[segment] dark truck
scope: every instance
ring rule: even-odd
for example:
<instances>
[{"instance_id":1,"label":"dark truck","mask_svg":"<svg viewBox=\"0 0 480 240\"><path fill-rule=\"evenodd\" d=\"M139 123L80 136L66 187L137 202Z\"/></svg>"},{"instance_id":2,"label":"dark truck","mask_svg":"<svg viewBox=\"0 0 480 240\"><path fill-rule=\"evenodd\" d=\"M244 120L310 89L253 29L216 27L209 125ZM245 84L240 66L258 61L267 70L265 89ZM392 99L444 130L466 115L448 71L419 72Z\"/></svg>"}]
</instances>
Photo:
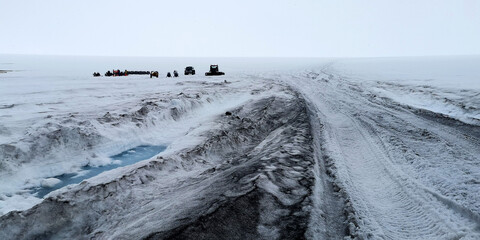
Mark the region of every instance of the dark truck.
<instances>
[{"instance_id":1,"label":"dark truck","mask_svg":"<svg viewBox=\"0 0 480 240\"><path fill-rule=\"evenodd\" d=\"M190 75L195 75L195 69L191 66L187 66L184 71L184 75L188 75L192 74Z\"/></svg>"},{"instance_id":2,"label":"dark truck","mask_svg":"<svg viewBox=\"0 0 480 240\"><path fill-rule=\"evenodd\" d=\"M205 76L212 76L225 75L225 73L224 72L220 72L218 66L219 65L210 65L210 71L205 73Z\"/></svg>"}]
</instances>

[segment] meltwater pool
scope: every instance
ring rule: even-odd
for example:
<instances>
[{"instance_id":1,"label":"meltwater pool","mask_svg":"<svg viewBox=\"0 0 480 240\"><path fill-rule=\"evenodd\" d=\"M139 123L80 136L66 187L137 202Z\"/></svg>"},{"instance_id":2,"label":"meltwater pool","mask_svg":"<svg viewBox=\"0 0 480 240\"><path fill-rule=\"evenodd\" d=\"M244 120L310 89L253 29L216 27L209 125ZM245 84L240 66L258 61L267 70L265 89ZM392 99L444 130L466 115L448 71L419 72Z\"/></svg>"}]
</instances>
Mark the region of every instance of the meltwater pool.
<instances>
[{"instance_id":1,"label":"meltwater pool","mask_svg":"<svg viewBox=\"0 0 480 240\"><path fill-rule=\"evenodd\" d=\"M53 186L49 187L42 187L32 188L33 192L37 197L42 198L49 193L53 191L61 188L68 185L72 184L76 184L81 182L86 179L90 178L99 174L103 172L111 170L116 168L133 164L140 161L148 159L158 154L166 149L166 146L141 145L118 154L110 157L117 162L111 164L99 167L94 167L88 166L82 167L82 171L78 173L65 174L53 177L61 181Z\"/></svg>"}]
</instances>

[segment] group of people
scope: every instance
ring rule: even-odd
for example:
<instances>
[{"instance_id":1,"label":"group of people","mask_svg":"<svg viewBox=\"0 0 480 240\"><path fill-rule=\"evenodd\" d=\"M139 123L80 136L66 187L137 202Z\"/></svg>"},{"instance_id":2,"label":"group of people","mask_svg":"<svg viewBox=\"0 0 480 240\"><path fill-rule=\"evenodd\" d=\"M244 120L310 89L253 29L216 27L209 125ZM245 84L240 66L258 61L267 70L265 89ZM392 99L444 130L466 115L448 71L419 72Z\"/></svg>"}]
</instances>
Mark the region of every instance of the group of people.
<instances>
[{"instance_id":1,"label":"group of people","mask_svg":"<svg viewBox=\"0 0 480 240\"><path fill-rule=\"evenodd\" d=\"M177 71L175 69L173 72L173 77L178 77L179 75ZM172 77L171 73L169 71L167 74L167 77Z\"/></svg>"},{"instance_id":2,"label":"group of people","mask_svg":"<svg viewBox=\"0 0 480 240\"><path fill-rule=\"evenodd\" d=\"M153 73L153 70L152 72L148 71L130 71L126 70L122 72L118 69L116 70L114 70L110 71L110 70L105 73L105 76L109 77L112 76L120 76L137 75L147 75ZM95 72L94 75L95 77L100 76L100 73Z\"/></svg>"},{"instance_id":3,"label":"group of people","mask_svg":"<svg viewBox=\"0 0 480 240\"><path fill-rule=\"evenodd\" d=\"M112 70L112 73L111 71L107 71L105 74L105 76L128 76L128 71L126 70L123 72L122 73L119 69L117 70Z\"/></svg>"},{"instance_id":4,"label":"group of people","mask_svg":"<svg viewBox=\"0 0 480 240\"><path fill-rule=\"evenodd\" d=\"M150 75L150 78L155 77L159 78L158 77L159 75L158 71L130 71L130 72L126 70L122 72L118 69L116 70L111 70L113 71L108 70L105 74L105 76L109 77L112 76L127 76L132 74L139 75ZM178 77L179 75L177 71L175 69L173 72L173 77ZM93 75L95 77L99 77L102 75L98 72L94 72ZM168 72L166 77L172 77L172 73Z\"/></svg>"}]
</instances>

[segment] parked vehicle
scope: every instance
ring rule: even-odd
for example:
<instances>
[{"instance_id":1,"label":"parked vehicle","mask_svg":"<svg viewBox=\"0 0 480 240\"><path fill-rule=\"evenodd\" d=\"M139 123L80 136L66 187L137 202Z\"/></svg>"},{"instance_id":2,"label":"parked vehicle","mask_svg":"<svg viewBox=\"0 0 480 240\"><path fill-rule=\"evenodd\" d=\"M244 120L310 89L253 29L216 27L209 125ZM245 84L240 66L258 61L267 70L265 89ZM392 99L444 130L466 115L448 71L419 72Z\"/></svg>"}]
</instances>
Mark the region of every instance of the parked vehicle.
<instances>
[{"instance_id":1,"label":"parked vehicle","mask_svg":"<svg viewBox=\"0 0 480 240\"><path fill-rule=\"evenodd\" d=\"M184 75L195 75L195 71L194 67L190 66L187 66L184 71Z\"/></svg>"},{"instance_id":2,"label":"parked vehicle","mask_svg":"<svg viewBox=\"0 0 480 240\"><path fill-rule=\"evenodd\" d=\"M158 71L152 71L150 74L150 78L154 77L158 78L159 74Z\"/></svg>"},{"instance_id":3,"label":"parked vehicle","mask_svg":"<svg viewBox=\"0 0 480 240\"><path fill-rule=\"evenodd\" d=\"M212 76L225 75L225 73L224 72L220 72L218 66L219 65L210 65L210 71L205 73L205 76Z\"/></svg>"}]
</instances>

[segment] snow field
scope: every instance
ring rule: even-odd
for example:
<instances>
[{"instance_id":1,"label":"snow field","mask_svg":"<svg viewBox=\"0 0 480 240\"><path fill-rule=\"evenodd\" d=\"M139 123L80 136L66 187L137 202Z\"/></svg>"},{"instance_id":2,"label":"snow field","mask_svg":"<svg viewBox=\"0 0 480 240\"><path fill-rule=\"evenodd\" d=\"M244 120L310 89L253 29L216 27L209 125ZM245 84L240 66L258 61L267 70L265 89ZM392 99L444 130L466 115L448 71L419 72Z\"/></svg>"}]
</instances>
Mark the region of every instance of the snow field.
<instances>
[{"instance_id":1,"label":"snow field","mask_svg":"<svg viewBox=\"0 0 480 240\"><path fill-rule=\"evenodd\" d=\"M0 231L5 239L14 236L63 238L70 236L105 238L169 238L222 239L235 237L247 239L351 239L478 239L480 219L479 179L480 175L480 144L478 79L478 57L435 58L349 59L320 60L303 66L312 70L290 71L281 70L238 73L219 78L194 77L164 80L134 78L112 79L102 78L93 80L80 77L66 85L60 78L52 82L56 87L50 89L39 82L42 91L21 87L9 97L0 100L0 151L2 157L0 179L13 184L0 186L0 210L4 213L14 209L27 209L21 212L10 212L0 218ZM110 156L141 144L168 145L168 149L151 159L103 173L80 184L68 186L51 193L43 201L22 190L27 186L56 184L52 177L59 173L78 171L79 166L110 164ZM34 98L12 97L27 92ZM31 84L30 80L17 85Z\"/></svg>"}]
</instances>

